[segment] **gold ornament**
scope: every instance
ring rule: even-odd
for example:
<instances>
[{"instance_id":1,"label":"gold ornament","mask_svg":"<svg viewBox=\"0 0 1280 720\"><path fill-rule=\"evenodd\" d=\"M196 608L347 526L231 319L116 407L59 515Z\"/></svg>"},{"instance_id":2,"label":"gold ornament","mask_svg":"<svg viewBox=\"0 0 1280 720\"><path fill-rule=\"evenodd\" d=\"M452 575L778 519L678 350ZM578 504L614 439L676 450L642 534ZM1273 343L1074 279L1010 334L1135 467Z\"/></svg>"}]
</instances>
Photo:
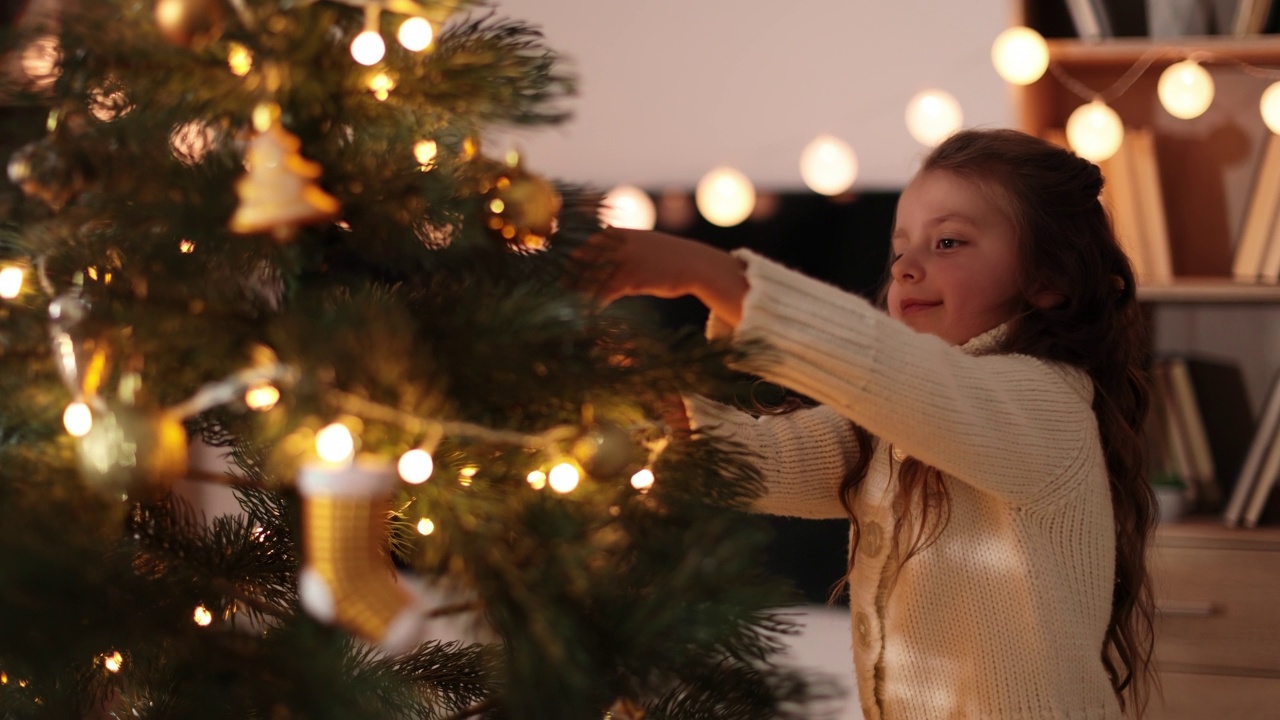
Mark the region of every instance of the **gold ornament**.
<instances>
[{"instance_id":1,"label":"gold ornament","mask_svg":"<svg viewBox=\"0 0 1280 720\"><path fill-rule=\"evenodd\" d=\"M299 152L301 141L282 127L278 119L279 109L271 106L263 106L255 110L255 126L258 131L250 142L246 155L247 171L235 184L240 203L228 225L233 232L247 234L270 232L278 241L289 240L300 225L330 220L339 211L340 203L313 182L321 176L321 166L304 158Z\"/></svg>"},{"instance_id":2,"label":"gold ornament","mask_svg":"<svg viewBox=\"0 0 1280 720\"><path fill-rule=\"evenodd\" d=\"M424 601L407 582L400 582L387 550L389 500L397 477L391 465L326 465L305 466L299 475L298 490L303 499L305 564L299 576L299 598L304 609L321 621L334 623L382 647L387 653L398 654L415 646L422 638Z\"/></svg>"},{"instance_id":3,"label":"gold ornament","mask_svg":"<svg viewBox=\"0 0 1280 720\"><path fill-rule=\"evenodd\" d=\"M628 698L619 698L615 702L604 714L604 720L645 720L647 713L639 704Z\"/></svg>"},{"instance_id":4,"label":"gold ornament","mask_svg":"<svg viewBox=\"0 0 1280 720\"><path fill-rule=\"evenodd\" d=\"M575 441L572 447L572 454L587 474L597 478L606 478L629 475L642 468L647 458L645 451L624 428L612 423L600 422L591 424L585 433Z\"/></svg>"},{"instance_id":5,"label":"gold ornament","mask_svg":"<svg viewBox=\"0 0 1280 720\"><path fill-rule=\"evenodd\" d=\"M225 28L226 9L222 0L155 0L154 16L158 29L165 39L178 46L198 49L219 38Z\"/></svg>"},{"instance_id":6,"label":"gold ornament","mask_svg":"<svg viewBox=\"0 0 1280 720\"><path fill-rule=\"evenodd\" d=\"M186 473L188 456L186 431L177 417L163 411L145 410L121 404L110 404L106 413L95 414L90 432L77 440L77 452L82 476L89 487L105 496L115 498L123 495L135 500L159 497L167 493L172 483Z\"/></svg>"},{"instance_id":7,"label":"gold ornament","mask_svg":"<svg viewBox=\"0 0 1280 720\"><path fill-rule=\"evenodd\" d=\"M504 169L493 180L484 182L481 188L484 198L483 216L486 226L496 237L516 249L537 250L545 247L549 236L555 231L563 200L551 183L542 178L527 172L517 163Z\"/></svg>"}]
</instances>

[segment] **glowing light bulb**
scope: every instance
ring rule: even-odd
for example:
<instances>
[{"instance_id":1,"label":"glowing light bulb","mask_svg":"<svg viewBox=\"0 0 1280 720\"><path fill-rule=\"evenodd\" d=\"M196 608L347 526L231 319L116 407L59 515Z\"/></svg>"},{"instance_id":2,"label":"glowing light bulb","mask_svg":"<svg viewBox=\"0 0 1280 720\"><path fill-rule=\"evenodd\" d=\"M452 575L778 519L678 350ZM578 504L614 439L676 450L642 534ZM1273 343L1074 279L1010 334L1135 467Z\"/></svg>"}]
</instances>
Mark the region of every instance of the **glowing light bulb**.
<instances>
[{"instance_id":1,"label":"glowing light bulb","mask_svg":"<svg viewBox=\"0 0 1280 720\"><path fill-rule=\"evenodd\" d=\"M1043 36L1033 29L1023 26L1015 26L1007 29L999 34L992 45L991 55L993 64L998 74L1007 82L1018 85L1029 85L1042 77L1048 67L1049 59L1047 44Z\"/></svg>"},{"instance_id":2,"label":"glowing light bulb","mask_svg":"<svg viewBox=\"0 0 1280 720\"><path fill-rule=\"evenodd\" d=\"M117 673L122 668L124 659L122 655L118 650L103 656L104 667L109 671L113 673Z\"/></svg>"},{"instance_id":3,"label":"glowing light bulb","mask_svg":"<svg viewBox=\"0 0 1280 720\"><path fill-rule=\"evenodd\" d=\"M380 101L385 101L389 96L390 91L395 88L396 84L393 78L384 72L378 72L369 79L368 86L375 96Z\"/></svg>"},{"instance_id":4,"label":"glowing light bulb","mask_svg":"<svg viewBox=\"0 0 1280 720\"><path fill-rule=\"evenodd\" d=\"M398 471L402 479L409 484L421 484L430 478L434 469L434 462L432 456L425 450L419 448L410 450L403 454L398 461Z\"/></svg>"},{"instance_id":5,"label":"glowing light bulb","mask_svg":"<svg viewBox=\"0 0 1280 720\"><path fill-rule=\"evenodd\" d=\"M63 418L64 426L68 433L74 437L83 437L89 433L93 425L92 413L86 404L77 401L69 404L64 411Z\"/></svg>"},{"instance_id":6,"label":"glowing light bulb","mask_svg":"<svg viewBox=\"0 0 1280 720\"><path fill-rule=\"evenodd\" d=\"M24 272L23 268L15 266L7 266L0 270L0 298L7 299L15 299L21 291L24 279Z\"/></svg>"},{"instance_id":7,"label":"glowing light bulb","mask_svg":"<svg viewBox=\"0 0 1280 720\"><path fill-rule=\"evenodd\" d=\"M528 474L526 479L529 485L535 490L541 490L546 487L548 478L546 473L540 470L533 470Z\"/></svg>"},{"instance_id":8,"label":"glowing light bulb","mask_svg":"<svg viewBox=\"0 0 1280 720\"><path fill-rule=\"evenodd\" d=\"M381 61L385 54L386 48L384 40L376 30L364 30L355 37L350 46L350 51L353 58L362 65L371 66Z\"/></svg>"},{"instance_id":9,"label":"glowing light bulb","mask_svg":"<svg viewBox=\"0 0 1280 720\"><path fill-rule=\"evenodd\" d=\"M431 534L434 532L435 526L432 520L424 517L420 519L416 526L417 530L421 535L426 536Z\"/></svg>"},{"instance_id":10,"label":"glowing light bulb","mask_svg":"<svg viewBox=\"0 0 1280 720\"><path fill-rule=\"evenodd\" d=\"M438 152L438 147L436 141L429 139L425 139L417 142L413 150L415 158L424 171L435 167L436 160Z\"/></svg>"},{"instance_id":11,"label":"glowing light bulb","mask_svg":"<svg viewBox=\"0 0 1280 720\"><path fill-rule=\"evenodd\" d=\"M1262 94L1260 100L1260 112L1266 126L1275 134L1280 134L1280 82L1276 82L1267 87Z\"/></svg>"},{"instance_id":12,"label":"glowing light bulb","mask_svg":"<svg viewBox=\"0 0 1280 720\"><path fill-rule=\"evenodd\" d=\"M434 36L434 31L431 25L425 18L417 17L410 17L401 24L397 33L397 38L401 45L407 49L415 52L425 50L431 43Z\"/></svg>"},{"instance_id":13,"label":"glowing light bulb","mask_svg":"<svg viewBox=\"0 0 1280 720\"><path fill-rule=\"evenodd\" d=\"M460 485L464 487L469 487L472 483L474 478L478 472L479 468L472 465L462 467L459 471L458 480Z\"/></svg>"},{"instance_id":14,"label":"glowing light bulb","mask_svg":"<svg viewBox=\"0 0 1280 720\"><path fill-rule=\"evenodd\" d=\"M750 216L755 204L755 189L749 179L741 172L731 167L723 166L709 171L698 183L695 194L695 202L698 209L705 218L714 225L725 227L738 225Z\"/></svg>"},{"instance_id":15,"label":"glowing light bulb","mask_svg":"<svg viewBox=\"0 0 1280 720\"><path fill-rule=\"evenodd\" d=\"M1100 162L1109 158L1118 150L1123 139L1123 125L1117 113L1099 99L1076 108L1068 118L1065 129L1068 143L1079 156L1094 162Z\"/></svg>"},{"instance_id":16,"label":"glowing light bulb","mask_svg":"<svg viewBox=\"0 0 1280 720\"><path fill-rule=\"evenodd\" d=\"M278 389L269 384L263 384L249 388L245 393L244 402L251 409L259 411L264 411L269 410L275 406L280 398L280 393Z\"/></svg>"},{"instance_id":17,"label":"glowing light bulb","mask_svg":"<svg viewBox=\"0 0 1280 720\"><path fill-rule=\"evenodd\" d=\"M578 486L580 479L580 473L574 465L566 462L558 464L552 468L548 476L548 482L551 488L557 492L564 494L571 492Z\"/></svg>"},{"instance_id":18,"label":"glowing light bulb","mask_svg":"<svg viewBox=\"0 0 1280 720\"><path fill-rule=\"evenodd\" d=\"M655 481L655 477L652 471L648 468L644 468L633 475L630 480L632 487L641 492L647 492L653 485Z\"/></svg>"},{"instance_id":19,"label":"glowing light bulb","mask_svg":"<svg viewBox=\"0 0 1280 720\"><path fill-rule=\"evenodd\" d=\"M348 428L340 423L333 423L319 430L316 436L315 443L317 454L325 461L331 463L341 463L350 459L354 452L354 438Z\"/></svg>"},{"instance_id":20,"label":"glowing light bulb","mask_svg":"<svg viewBox=\"0 0 1280 720\"><path fill-rule=\"evenodd\" d=\"M1205 112L1211 103L1214 96L1214 85L1212 77L1203 67L1193 60L1185 60L1169 66L1161 74L1157 84L1157 94L1162 106L1172 115L1181 119L1191 119L1199 116Z\"/></svg>"},{"instance_id":21,"label":"glowing light bulb","mask_svg":"<svg viewBox=\"0 0 1280 720\"><path fill-rule=\"evenodd\" d=\"M184 254L190 254L194 252L196 248L196 243L185 238L184 240L180 241L179 248L180 252Z\"/></svg>"},{"instance_id":22,"label":"glowing light bulb","mask_svg":"<svg viewBox=\"0 0 1280 720\"><path fill-rule=\"evenodd\" d=\"M803 150L800 159L800 170L803 181L812 191L825 195L834 196L845 192L852 186L857 174L857 164L856 157L851 147L841 139L823 133L811 141Z\"/></svg>"},{"instance_id":23,"label":"glowing light bulb","mask_svg":"<svg viewBox=\"0 0 1280 720\"><path fill-rule=\"evenodd\" d=\"M228 52L227 62L231 72L236 76L243 77L249 73L253 65L253 56L251 52L248 48L241 44L232 42Z\"/></svg>"},{"instance_id":24,"label":"glowing light bulb","mask_svg":"<svg viewBox=\"0 0 1280 720\"><path fill-rule=\"evenodd\" d=\"M613 227L646 230L653 230L656 222L656 207L648 194L638 187L623 184L615 187L606 194L600 206L599 217L601 223Z\"/></svg>"},{"instance_id":25,"label":"glowing light bulb","mask_svg":"<svg viewBox=\"0 0 1280 720\"><path fill-rule=\"evenodd\" d=\"M912 137L923 145L930 147L937 145L961 127L963 120L963 114L960 106L955 97L945 91L934 89L927 89L916 94L907 105L906 122L908 130Z\"/></svg>"},{"instance_id":26,"label":"glowing light bulb","mask_svg":"<svg viewBox=\"0 0 1280 720\"><path fill-rule=\"evenodd\" d=\"M213 618L212 614L207 608L202 605L195 607L193 615L193 619L196 624L202 627L210 626Z\"/></svg>"}]
</instances>

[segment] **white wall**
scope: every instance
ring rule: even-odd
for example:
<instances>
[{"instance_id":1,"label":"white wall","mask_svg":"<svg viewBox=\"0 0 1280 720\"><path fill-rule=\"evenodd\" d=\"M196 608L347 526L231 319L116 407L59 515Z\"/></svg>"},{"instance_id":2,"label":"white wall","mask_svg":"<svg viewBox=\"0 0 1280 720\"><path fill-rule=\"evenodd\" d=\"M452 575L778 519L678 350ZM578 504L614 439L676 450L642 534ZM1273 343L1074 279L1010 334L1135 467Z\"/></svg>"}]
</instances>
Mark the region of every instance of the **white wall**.
<instances>
[{"instance_id":1,"label":"white wall","mask_svg":"<svg viewBox=\"0 0 1280 720\"><path fill-rule=\"evenodd\" d=\"M568 57L580 78L580 96L573 105L576 117L563 127L519 134L518 145L531 170L560 179L608 187L623 181L649 188L692 187L703 173L718 164L734 164L763 189L802 189L797 160L804 145L820 132L832 133L852 144L859 160L858 189L896 189L906 182L924 149L907 134L903 118L907 101L919 90L934 86L954 94L964 109L966 126L1004 126L1013 123L1009 92L988 59L991 42L1013 17L1010 0L796 0L792 3L752 0L494 0L499 14L540 25L549 45Z\"/></svg>"}]
</instances>

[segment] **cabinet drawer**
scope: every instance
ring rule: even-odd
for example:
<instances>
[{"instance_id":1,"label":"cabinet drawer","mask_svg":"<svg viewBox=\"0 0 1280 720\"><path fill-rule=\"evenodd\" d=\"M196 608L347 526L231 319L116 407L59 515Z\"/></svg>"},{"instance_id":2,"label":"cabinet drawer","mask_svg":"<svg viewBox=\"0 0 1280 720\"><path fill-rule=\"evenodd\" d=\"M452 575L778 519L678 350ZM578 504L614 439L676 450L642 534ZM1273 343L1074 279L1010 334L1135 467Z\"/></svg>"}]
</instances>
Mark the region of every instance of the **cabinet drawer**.
<instances>
[{"instance_id":1,"label":"cabinet drawer","mask_svg":"<svg viewBox=\"0 0 1280 720\"><path fill-rule=\"evenodd\" d=\"M1157 607L1156 632L1156 657L1165 666L1174 665L1280 674L1280 551L1177 547L1154 547L1151 558L1151 568Z\"/></svg>"},{"instance_id":2,"label":"cabinet drawer","mask_svg":"<svg viewBox=\"0 0 1280 720\"><path fill-rule=\"evenodd\" d=\"M1280 679L1164 672L1160 674L1163 697L1153 691L1146 720L1203 720L1217 718L1224 720L1274 720L1280 707Z\"/></svg>"}]
</instances>

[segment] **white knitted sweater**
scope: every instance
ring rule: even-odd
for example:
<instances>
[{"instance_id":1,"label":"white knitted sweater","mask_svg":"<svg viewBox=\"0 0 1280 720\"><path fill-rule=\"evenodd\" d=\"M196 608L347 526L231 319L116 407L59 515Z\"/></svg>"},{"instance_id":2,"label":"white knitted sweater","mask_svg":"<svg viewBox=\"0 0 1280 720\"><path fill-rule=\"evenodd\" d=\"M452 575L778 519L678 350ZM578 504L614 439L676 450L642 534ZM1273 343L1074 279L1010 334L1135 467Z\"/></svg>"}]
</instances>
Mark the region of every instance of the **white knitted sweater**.
<instances>
[{"instance_id":1,"label":"white knitted sweater","mask_svg":"<svg viewBox=\"0 0 1280 720\"><path fill-rule=\"evenodd\" d=\"M758 507L762 512L810 518L845 517L836 489L858 453L849 421L856 421L879 439L855 508L863 533L850 583L855 672L863 710L868 720L1049 720L1110 720L1123 717L1101 662L1114 576L1114 526L1104 459L1092 406L1092 383L1083 371L1024 356L993 353L1004 332L999 327L959 347L911 330L863 300L746 251L738 251L750 284L736 338L765 340L776 352L746 369L817 400L821 407L759 418L703 399L690 399L691 420L701 431L730 436L761 452L757 462L768 488ZM937 541L904 565L893 589L888 592L897 464L908 454L941 471L952 502L949 523ZM726 331L713 316L710 333Z\"/></svg>"}]
</instances>

